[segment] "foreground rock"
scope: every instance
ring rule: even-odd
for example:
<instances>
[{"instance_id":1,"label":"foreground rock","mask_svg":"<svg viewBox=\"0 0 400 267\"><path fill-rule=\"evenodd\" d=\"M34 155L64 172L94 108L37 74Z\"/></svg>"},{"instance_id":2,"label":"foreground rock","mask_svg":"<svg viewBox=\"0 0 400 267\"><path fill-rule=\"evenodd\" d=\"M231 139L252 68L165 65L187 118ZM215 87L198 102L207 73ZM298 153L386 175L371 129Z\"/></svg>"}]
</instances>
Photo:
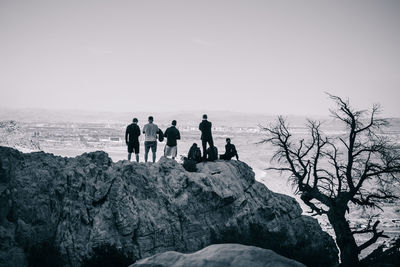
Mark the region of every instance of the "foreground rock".
<instances>
[{"instance_id":1,"label":"foreground rock","mask_svg":"<svg viewBox=\"0 0 400 267\"><path fill-rule=\"evenodd\" d=\"M184 254L176 252L164 252L139 261L129 267L148 267L152 266L165 267L187 267L185 266L200 267L253 267L300 267L305 265L281 256L273 251L252 246L246 246L238 244L222 244L218 245L212 245L192 254Z\"/></svg>"},{"instance_id":2,"label":"foreground rock","mask_svg":"<svg viewBox=\"0 0 400 267\"><path fill-rule=\"evenodd\" d=\"M246 163L235 161L222 161L198 164L198 173L186 172L181 165L172 160L162 159L157 164L131 163L124 161L113 163L105 152L95 152L81 155L75 158L64 158L41 152L24 154L10 148L0 147L0 264L26 262L25 249L46 241L54 243L70 266L79 266L84 258L96 247L106 244L114 245L138 260L164 251L193 252L215 243L239 243L271 249L280 254L306 264L330 266L337 263L337 249L331 237L322 230L315 219L301 215L299 204L291 197L271 192L262 184L255 181L253 171Z\"/></svg>"}]
</instances>

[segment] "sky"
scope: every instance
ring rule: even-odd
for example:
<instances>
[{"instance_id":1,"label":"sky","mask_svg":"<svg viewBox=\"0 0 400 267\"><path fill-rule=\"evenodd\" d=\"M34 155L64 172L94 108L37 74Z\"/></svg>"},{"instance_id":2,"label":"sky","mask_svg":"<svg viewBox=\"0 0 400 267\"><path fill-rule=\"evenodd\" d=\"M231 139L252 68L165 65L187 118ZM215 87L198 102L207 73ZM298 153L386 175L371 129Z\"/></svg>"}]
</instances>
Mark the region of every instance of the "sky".
<instances>
[{"instance_id":1,"label":"sky","mask_svg":"<svg viewBox=\"0 0 400 267\"><path fill-rule=\"evenodd\" d=\"M378 102L383 106L383 116L400 117L400 1L350 1L296 1L215 0L209 1L151 1L54 0L44 1L0 0L0 108L13 108L73 109L124 112L218 110L271 114L326 115L332 104L324 91L349 100L356 108L365 109Z\"/></svg>"}]
</instances>

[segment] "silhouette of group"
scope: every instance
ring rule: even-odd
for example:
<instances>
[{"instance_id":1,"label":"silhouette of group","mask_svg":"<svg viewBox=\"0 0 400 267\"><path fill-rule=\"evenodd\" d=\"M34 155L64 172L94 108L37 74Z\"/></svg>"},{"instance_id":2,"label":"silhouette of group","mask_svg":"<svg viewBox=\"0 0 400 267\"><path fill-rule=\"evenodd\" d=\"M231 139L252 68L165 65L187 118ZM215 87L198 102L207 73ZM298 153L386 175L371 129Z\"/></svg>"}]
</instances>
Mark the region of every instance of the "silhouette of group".
<instances>
[{"instance_id":1,"label":"silhouette of group","mask_svg":"<svg viewBox=\"0 0 400 267\"><path fill-rule=\"evenodd\" d=\"M166 129L164 133L154 122L154 118L151 116L148 117L148 123L144 125L142 133L145 135L144 148L145 148L144 161L148 162L148 156L150 149L152 152L152 162L155 162L157 149L157 141L162 142L167 137L167 141L164 150L164 156L175 159L177 155L177 140L181 140L180 132L176 127L177 121L173 120L170 127ZM212 132L212 123L208 119L207 115L203 114L202 122L198 125L201 132L201 136L203 155L196 143L193 143L188 153L188 159L197 163L203 161L213 161L218 159L218 150L213 141ZM128 151L128 159L130 162L132 153L135 153L136 161L139 162L139 154L140 148L139 137L141 133L137 118L133 118L132 123L127 126L125 134L125 140ZM239 157L235 146L231 142L231 138L226 138L225 153L220 155L220 159L229 160L234 157L239 161Z\"/></svg>"}]
</instances>

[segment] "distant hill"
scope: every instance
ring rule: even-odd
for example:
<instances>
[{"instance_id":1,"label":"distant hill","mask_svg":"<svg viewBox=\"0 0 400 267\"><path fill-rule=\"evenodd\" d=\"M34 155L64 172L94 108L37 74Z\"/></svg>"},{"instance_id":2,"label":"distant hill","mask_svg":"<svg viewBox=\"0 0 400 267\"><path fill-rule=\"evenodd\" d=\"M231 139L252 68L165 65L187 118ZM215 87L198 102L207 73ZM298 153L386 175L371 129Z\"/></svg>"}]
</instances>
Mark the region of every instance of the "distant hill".
<instances>
[{"instance_id":1,"label":"distant hill","mask_svg":"<svg viewBox=\"0 0 400 267\"><path fill-rule=\"evenodd\" d=\"M167 122L174 119L178 120L178 123L188 125L197 125L202 119L202 114L207 113L211 122L225 127L228 124L233 127L246 127L257 126L259 123L264 125L274 120L278 115L234 112L230 111L209 111L211 112L197 111L167 112L162 113L158 112L151 113L149 112L114 112L71 110L26 109L6 109L4 108L0 110L0 120L14 120L24 122L67 122L98 123L127 123L131 121L133 117L137 117L142 124L147 121L147 117L150 115L154 116L156 122ZM291 121L302 123L306 121L306 116L290 115L289 117ZM329 117L320 117L317 119L329 119Z\"/></svg>"}]
</instances>

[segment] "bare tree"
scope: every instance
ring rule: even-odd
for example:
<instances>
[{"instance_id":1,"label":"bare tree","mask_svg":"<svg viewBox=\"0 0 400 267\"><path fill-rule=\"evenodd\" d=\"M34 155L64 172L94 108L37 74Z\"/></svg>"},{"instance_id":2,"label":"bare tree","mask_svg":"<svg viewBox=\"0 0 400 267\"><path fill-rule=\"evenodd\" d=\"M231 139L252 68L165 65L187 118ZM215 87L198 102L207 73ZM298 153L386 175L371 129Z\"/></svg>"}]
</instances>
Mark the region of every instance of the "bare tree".
<instances>
[{"instance_id":1,"label":"bare tree","mask_svg":"<svg viewBox=\"0 0 400 267\"><path fill-rule=\"evenodd\" d=\"M267 169L288 172L298 194L314 215L326 215L334 230L337 244L340 250L340 258L343 266L356 266L360 264L359 256L360 252L375 243L379 238L388 237L378 229L379 220L370 221L364 230L353 230L345 216L349 210L350 204L372 208L380 208L383 201L398 198L393 191L393 185L399 182L400 166L400 149L392 140L382 133L382 127L389 125L387 120L375 117L379 111L379 105L374 105L370 111L360 110L355 110L345 101L339 97L328 94L338 107L331 111L332 116L344 124L346 135L326 136L321 129L321 123L316 121L308 120L307 127L310 135L305 139L299 139L292 135L284 118L280 116L275 124L268 127L263 127L267 134L267 138L262 141L272 144L276 149L272 159L279 165ZM365 243L357 245L354 235L370 234L370 238Z\"/></svg>"}]
</instances>

